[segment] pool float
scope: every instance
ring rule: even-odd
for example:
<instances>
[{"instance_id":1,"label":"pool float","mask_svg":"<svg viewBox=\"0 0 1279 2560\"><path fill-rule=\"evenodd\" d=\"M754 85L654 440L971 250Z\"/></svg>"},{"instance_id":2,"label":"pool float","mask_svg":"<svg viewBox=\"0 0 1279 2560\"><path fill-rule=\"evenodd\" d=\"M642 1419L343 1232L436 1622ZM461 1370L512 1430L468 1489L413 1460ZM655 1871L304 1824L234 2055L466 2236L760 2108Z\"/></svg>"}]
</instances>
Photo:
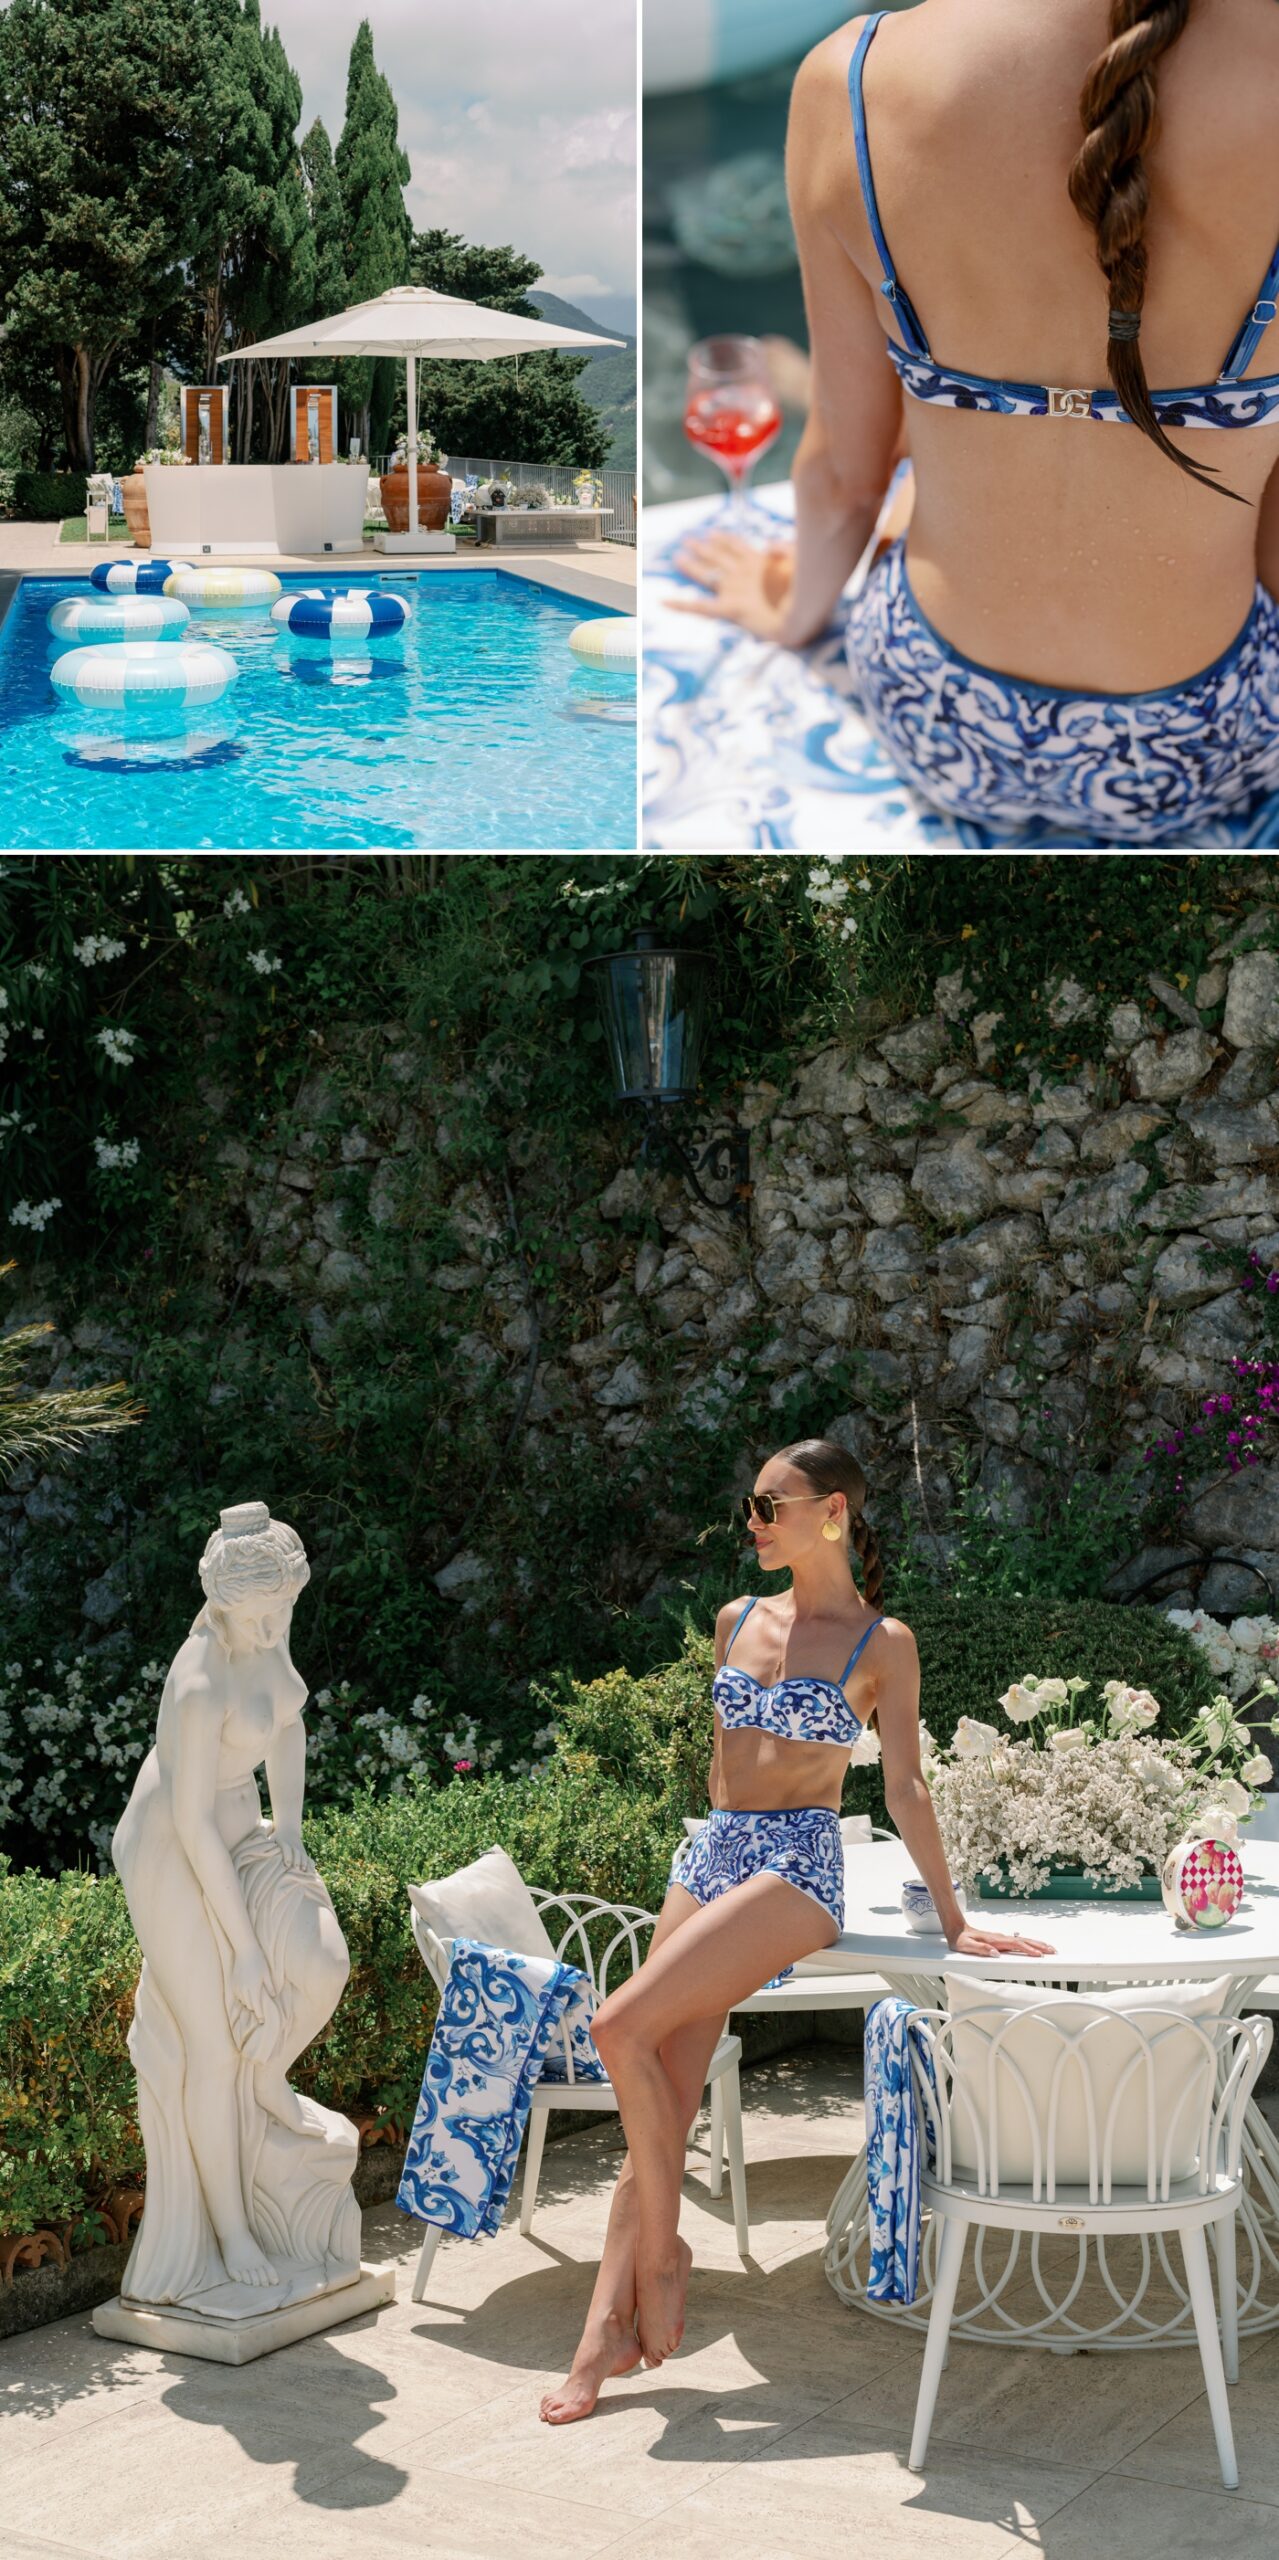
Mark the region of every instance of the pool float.
<instances>
[{"instance_id":1,"label":"pool float","mask_svg":"<svg viewBox=\"0 0 1279 2560\"><path fill-rule=\"evenodd\" d=\"M176 597L191 607L224 607L251 606L270 602L281 595L281 581L274 573L264 569L228 567L221 568L199 566L176 568L165 582L164 594Z\"/></svg>"},{"instance_id":2,"label":"pool float","mask_svg":"<svg viewBox=\"0 0 1279 2560\"><path fill-rule=\"evenodd\" d=\"M47 615L48 628L56 640L98 644L113 641L177 641L186 630L190 619L188 607L176 599L162 594L126 594L67 598L55 603Z\"/></svg>"},{"instance_id":3,"label":"pool float","mask_svg":"<svg viewBox=\"0 0 1279 2560\"><path fill-rule=\"evenodd\" d=\"M124 593L155 594L163 592L167 578L173 574L190 570L192 563L153 558L142 562L129 559L95 564L90 574L92 586L101 591Z\"/></svg>"},{"instance_id":4,"label":"pool float","mask_svg":"<svg viewBox=\"0 0 1279 2560\"><path fill-rule=\"evenodd\" d=\"M317 589L284 596L271 608L273 621L285 628L314 637L353 634L361 637L399 632L411 618L411 606L402 596L354 588L333 596Z\"/></svg>"},{"instance_id":5,"label":"pool float","mask_svg":"<svg viewBox=\"0 0 1279 2560\"><path fill-rule=\"evenodd\" d=\"M840 22L830 0L794 0L783 10L772 0L646 0L643 43L644 91L649 94L699 88L753 73L779 62L790 62Z\"/></svg>"},{"instance_id":6,"label":"pool float","mask_svg":"<svg viewBox=\"0 0 1279 2560\"><path fill-rule=\"evenodd\" d=\"M637 618L618 615L608 615L586 621L574 627L569 636L569 645L574 654L589 664L623 666L634 663L636 657L638 626Z\"/></svg>"},{"instance_id":7,"label":"pool float","mask_svg":"<svg viewBox=\"0 0 1279 2560\"><path fill-rule=\"evenodd\" d=\"M128 708L131 704L165 701L175 706L203 705L217 700L239 673L231 653L203 642L168 643L127 641L112 647L77 647L60 656L49 670L52 684L63 697L95 710Z\"/></svg>"}]
</instances>

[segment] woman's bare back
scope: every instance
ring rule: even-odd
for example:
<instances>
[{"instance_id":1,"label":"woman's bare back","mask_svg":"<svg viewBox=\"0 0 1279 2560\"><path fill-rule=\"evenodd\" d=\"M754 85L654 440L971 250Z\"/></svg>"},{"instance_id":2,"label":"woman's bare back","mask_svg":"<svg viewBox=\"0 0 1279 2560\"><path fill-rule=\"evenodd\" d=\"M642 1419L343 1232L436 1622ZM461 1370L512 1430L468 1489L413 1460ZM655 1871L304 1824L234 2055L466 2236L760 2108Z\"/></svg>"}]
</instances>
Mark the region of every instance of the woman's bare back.
<instances>
[{"instance_id":1,"label":"woman's bare back","mask_svg":"<svg viewBox=\"0 0 1279 2560\"><path fill-rule=\"evenodd\" d=\"M1270 583L1279 549L1279 426L1175 433L1174 442L1251 503L1240 507L1182 475L1132 426L1066 418L1016 418L946 409L909 399L905 409L918 486L907 558L919 605L953 645L978 660L1038 682L1090 690L1134 691L1177 684L1227 650L1249 614L1259 568ZM882 26L866 62L865 95L876 195L895 265L939 364L969 373L1073 389L1106 387L1107 301L1092 234L1073 208L1066 185L1083 137L1078 102L1087 72L1109 39L1110 0L931 0ZM1159 128L1151 155L1150 280L1140 343L1154 389L1214 384L1279 243L1279 10L1272 0L1197 0L1187 30L1158 66ZM877 294L883 278L857 184L846 80L859 19L820 47L813 134L828 225ZM1279 372L1279 321L1247 369L1251 376Z\"/></svg>"}]
</instances>

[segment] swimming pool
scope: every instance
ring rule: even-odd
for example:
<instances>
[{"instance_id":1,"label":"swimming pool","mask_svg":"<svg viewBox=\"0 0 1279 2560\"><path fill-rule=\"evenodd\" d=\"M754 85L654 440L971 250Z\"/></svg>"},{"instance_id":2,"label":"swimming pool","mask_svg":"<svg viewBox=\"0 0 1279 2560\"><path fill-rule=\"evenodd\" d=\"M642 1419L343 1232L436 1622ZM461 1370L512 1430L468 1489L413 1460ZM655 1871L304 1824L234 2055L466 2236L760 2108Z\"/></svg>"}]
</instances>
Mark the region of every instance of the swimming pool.
<instances>
[{"instance_id":1,"label":"swimming pool","mask_svg":"<svg viewBox=\"0 0 1279 2560\"><path fill-rule=\"evenodd\" d=\"M268 608L194 611L188 636L231 651L240 673L220 703L184 713L133 710L114 717L68 705L53 694L48 669L67 644L49 635L46 616L57 600L90 593L84 578L24 577L0 633L0 843L17 848L547 849L630 848L635 844L635 678L582 666L567 646L571 628L604 610L505 572L470 569L384 576L284 574L285 593L312 587L334 595L352 586L407 596L413 617L401 636L333 647L276 626Z\"/></svg>"}]
</instances>

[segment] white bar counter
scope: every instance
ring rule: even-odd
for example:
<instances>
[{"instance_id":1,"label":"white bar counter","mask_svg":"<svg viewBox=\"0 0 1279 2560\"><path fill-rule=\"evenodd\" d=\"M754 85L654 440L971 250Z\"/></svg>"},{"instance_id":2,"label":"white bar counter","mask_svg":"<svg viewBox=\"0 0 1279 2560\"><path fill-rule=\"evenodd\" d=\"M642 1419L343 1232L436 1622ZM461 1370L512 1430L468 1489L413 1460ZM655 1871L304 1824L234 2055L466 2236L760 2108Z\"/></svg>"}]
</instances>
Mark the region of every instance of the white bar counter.
<instances>
[{"instance_id":1,"label":"white bar counter","mask_svg":"<svg viewBox=\"0 0 1279 2560\"><path fill-rule=\"evenodd\" d=\"M145 465L144 472L152 551L171 557L305 555L361 551L368 492L368 468L364 462L343 464Z\"/></svg>"}]
</instances>

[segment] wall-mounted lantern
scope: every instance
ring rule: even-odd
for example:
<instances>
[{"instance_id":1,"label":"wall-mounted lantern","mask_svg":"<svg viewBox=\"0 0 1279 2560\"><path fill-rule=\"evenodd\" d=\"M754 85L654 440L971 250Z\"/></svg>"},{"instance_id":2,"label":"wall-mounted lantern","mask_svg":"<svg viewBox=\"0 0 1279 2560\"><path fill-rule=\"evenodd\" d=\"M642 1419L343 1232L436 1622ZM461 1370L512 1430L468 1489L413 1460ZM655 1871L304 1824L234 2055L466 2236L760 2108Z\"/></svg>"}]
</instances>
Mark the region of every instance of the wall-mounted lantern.
<instances>
[{"instance_id":1,"label":"wall-mounted lantern","mask_svg":"<svg viewBox=\"0 0 1279 2560\"><path fill-rule=\"evenodd\" d=\"M688 1145L679 1136L678 1115L696 1112L706 1011L714 962L708 952L663 946L655 932L638 931L629 948L586 963L593 970L609 1051L616 1099L638 1111L644 1123L641 1159L674 1158L699 1201L749 1223L750 1175L748 1134L740 1127L707 1135L694 1117L685 1121ZM715 1198L702 1186L701 1174L729 1187L725 1195Z\"/></svg>"}]
</instances>

